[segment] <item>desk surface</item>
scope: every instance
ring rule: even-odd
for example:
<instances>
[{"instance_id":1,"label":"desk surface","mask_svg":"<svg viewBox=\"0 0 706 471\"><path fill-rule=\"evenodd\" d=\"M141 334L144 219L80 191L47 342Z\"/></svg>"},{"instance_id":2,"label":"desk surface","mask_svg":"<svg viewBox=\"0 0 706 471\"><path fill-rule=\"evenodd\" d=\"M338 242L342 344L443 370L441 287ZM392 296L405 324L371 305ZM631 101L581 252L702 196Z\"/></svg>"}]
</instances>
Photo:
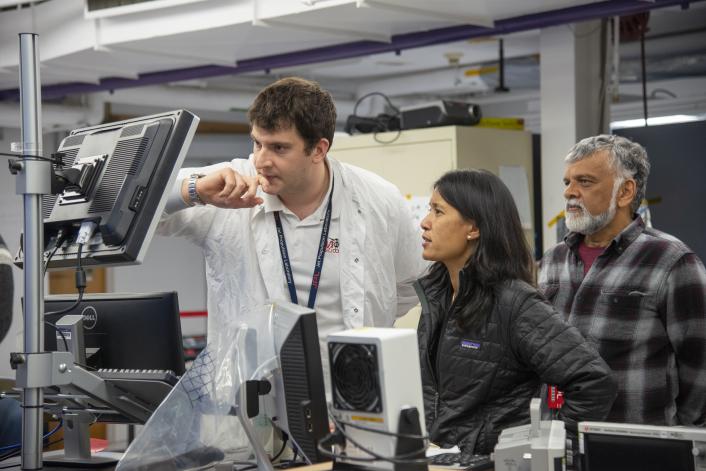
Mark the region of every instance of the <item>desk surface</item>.
<instances>
[{"instance_id":1,"label":"desk surface","mask_svg":"<svg viewBox=\"0 0 706 471\"><path fill-rule=\"evenodd\" d=\"M330 471L332 466L330 462L304 467L294 468L293 469L305 471ZM45 467L44 469L55 471L65 471L73 470L75 471L76 467L50 467L52 468ZM7 468L7 470L20 470L19 462L14 460L8 460L7 463L2 463L5 465L13 464L17 463L16 467ZM448 471L448 468L429 467L429 471ZM109 466L101 468L93 468L96 469L109 470L113 470L115 466Z\"/></svg>"},{"instance_id":2,"label":"desk surface","mask_svg":"<svg viewBox=\"0 0 706 471\"><path fill-rule=\"evenodd\" d=\"M295 468L291 468L293 469L305 471L330 471L332 466L332 462L327 462L314 465ZM19 457L10 459L0 464L0 466L9 466L6 468L0 468L14 471L21 469L19 463ZM53 466L49 467L45 466L44 468L53 471L70 471L68 470L76 471L76 466L59 467ZM431 466L433 467L429 467L429 471L448 471L448 468L441 468ZM114 470L115 466L113 465L105 465L107 466L92 469L109 470Z\"/></svg>"},{"instance_id":3,"label":"desk surface","mask_svg":"<svg viewBox=\"0 0 706 471\"><path fill-rule=\"evenodd\" d=\"M308 471L327 471L331 470L332 465L329 461L328 463L322 463L310 466L305 467L293 468L297 470ZM430 467L429 468L430 471L448 471L448 468Z\"/></svg>"}]
</instances>

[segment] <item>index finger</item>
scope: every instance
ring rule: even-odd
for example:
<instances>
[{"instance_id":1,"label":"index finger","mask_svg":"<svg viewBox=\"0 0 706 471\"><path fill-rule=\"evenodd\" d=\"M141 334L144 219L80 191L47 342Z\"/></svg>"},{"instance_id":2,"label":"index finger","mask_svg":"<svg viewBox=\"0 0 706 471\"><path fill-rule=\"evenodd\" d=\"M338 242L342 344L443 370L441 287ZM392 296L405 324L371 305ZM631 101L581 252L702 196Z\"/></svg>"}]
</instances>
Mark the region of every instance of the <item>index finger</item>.
<instances>
[{"instance_id":1,"label":"index finger","mask_svg":"<svg viewBox=\"0 0 706 471\"><path fill-rule=\"evenodd\" d=\"M254 198L256 194L259 183L259 179L256 177L248 177L246 181L247 181L248 185L248 189L247 190L241 198L247 199Z\"/></svg>"}]
</instances>

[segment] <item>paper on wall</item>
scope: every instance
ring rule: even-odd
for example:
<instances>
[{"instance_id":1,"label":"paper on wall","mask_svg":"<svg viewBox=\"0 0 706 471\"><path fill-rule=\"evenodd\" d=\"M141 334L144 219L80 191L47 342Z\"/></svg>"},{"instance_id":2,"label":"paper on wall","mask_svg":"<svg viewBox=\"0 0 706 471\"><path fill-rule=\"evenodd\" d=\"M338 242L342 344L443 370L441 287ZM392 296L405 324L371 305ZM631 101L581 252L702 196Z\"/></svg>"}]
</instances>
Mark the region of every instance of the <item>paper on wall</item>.
<instances>
[{"instance_id":1,"label":"paper on wall","mask_svg":"<svg viewBox=\"0 0 706 471\"><path fill-rule=\"evenodd\" d=\"M499 166L499 177L509 189L512 195L519 212L520 219L523 229L532 229L532 222L530 204L531 199L530 196L527 174L525 168L521 166Z\"/></svg>"},{"instance_id":2,"label":"paper on wall","mask_svg":"<svg viewBox=\"0 0 706 471\"><path fill-rule=\"evenodd\" d=\"M430 196L414 196L409 194L404 196L407 203L415 225L415 227L419 229L422 219L427 215L429 208L429 204Z\"/></svg>"}]
</instances>

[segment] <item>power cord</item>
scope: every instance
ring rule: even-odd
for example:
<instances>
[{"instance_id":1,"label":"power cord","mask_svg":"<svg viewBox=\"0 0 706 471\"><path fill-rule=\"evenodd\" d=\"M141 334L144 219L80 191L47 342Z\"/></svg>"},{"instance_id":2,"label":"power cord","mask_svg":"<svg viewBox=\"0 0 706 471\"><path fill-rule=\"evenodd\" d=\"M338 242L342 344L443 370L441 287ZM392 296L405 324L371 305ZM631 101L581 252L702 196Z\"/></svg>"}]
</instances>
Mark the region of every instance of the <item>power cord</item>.
<instances>
[{"instance_id":1,"label":"power cord","mask_svg":"<svg viewBox=\"0 0 706 471\"><path fill-rule=\"evenodd\" d=\"M317 447L322 454L331 458L363 462L384 461L396 464L428 464L427 458L414 458L421 453L424 454L428 445L428 435L401 434L379 430L339 420L329 409L329 416L337 429L318 442ZM406 438L422 440L425 447L404 454L393 457L384 456L377 453L361 444L345 432L345 426L367 431L373 433L401 438ZM355 457L333 452L326 450L325 446L341 445L346 440L371 457Z\"/></svg>"},{"instance_id":2,"label":"power cord","mask_svg":"<svg viewBox=\"0 0 706 471\"><path fill-rule=\"evenodd\" d=\"M48 157L36 155L12 153L0 152L0 156L19 158L25 159L27 158L41 160L49 161L53 163L59 163L65 154L62 153L52 154L52 157Z\"/></svg>"},{"instance_id":3,"label":"power cord","mask_svg":"<svg viewBox=\"0 0 706 471\"><path fill-rule=\"evenodd\" d=\"M45 275L50 261L59 249L65 242L69 240L71 236L71 232L70 228L60 228L57 233L56 238L57 238L54 247L47 257L47 259L45 262L43 271Z\"/></svg>"},{"instance_id":4,"label":"power cord","mask_svg":"<svg viewBox=\"0 0 706 471\"><path fill-rule=\"evenodd\" d=\"M77 265L75 275L76 283L76 287L78 291L78 299L70 306L62 310L46 313L45 316L50 315L56 315L68 313L78 307L82 301L86 285L86 276L85 271L81 265L82 251L84 244L88 243L96 229L98 225L93 221L84 221L80 227L76 241L78 246L77 255Z\"/></svg>"},{"instance_id":5,"label":"power cord","mask_svg":"<svg viewBox=\"0 0 706 471\"><path fill-rule=\"evenodd\" d=\"M11 458L18 449L21 450L22 444L18 443L16 444L8 445L0 448L0 452L8 451L9 450L14 450L6 455L13 455L9 456L4 455L0 456L0 462L5 460ZM55 428L43 436L42 440L46 440L54 434L63 426L63 421L60 417L59 422ZM48 446L52 443L49 443L44 446Z\"/></svg>"},{"instance_id":6,"label":"power cord","mask_svg":"<svg viewBox=\"0 0 706 471\"><path fill-rule=\"evenodd\" d=\"M288 440L288 435L285 433L283 433L283 442L281 448L278 453L271 458L271 462L273 462L277 460L283 453L285 451Z\"/></svg>"},{"instance_id":7,"label":"power cord","mask_svg":"<svg viewBox=\"0 0 706 471\"><path fill-rule=\"evenodd\" d=\"M43 322L55 329L56 332L59 333L62 339L65 349L65 351L69 351L68 343L66 338L64 332L60 329L53 323L46 320Z\"/></svg>"},{"instance_id":8,"label":"power cord","mask_svg":"<svg viewBox=\"0 0 706 471\"><path fill-rule=\"evenodd\" d=\"M283 441L282 445L280 449L274 456L270 458L270 462L273 463L283 454L286 448L288 441L289 436L286 433L282 432ZM240 465L245 467L237 468L237 471L246 471L254 469L258 467L257 463L247 462L235 462L234 466ZM276 465L272 464L275 469L279 469L283 466L280 464Z\"/></svg>"},{"instance_id":9,"label":"power cord","mask_svg":"<svg viewBox=\"0 0 706 471\"><path fill-rule=\"evenodd\" d=\"M78 291L78 298L73 304L66 308L56 311L45 313L45 316L65 314L73 310L81 304L86 286L86 277L85 272L81 266L81 259L83 244L78 244L77 261L77 266L75 274L76 282L76 287Z\"/></svg>"},{"instance_id":10,"label":"power cord","mask_svg":"<svg viewBox=\"0 0 706 471\"><path fill-rule=\"evenodd\" d=\"M359 98L354 106L353 114L348 117L345 126L345 131L352 135L354 130L363 133L373 133L373 139L377 142L384 144L388 144L397 140L401 136L400 115L400 111L391 101L388 96L380 92L371 92ZM382 113L377 115L377 117L364 117L357 114L359 104L366 99L373 96L381 96L386 100L388 107L392 110L392 114ZM397 131L397 134L390 140L382 140L378 138L378 132Z\"/></svg>"}]
</instances>

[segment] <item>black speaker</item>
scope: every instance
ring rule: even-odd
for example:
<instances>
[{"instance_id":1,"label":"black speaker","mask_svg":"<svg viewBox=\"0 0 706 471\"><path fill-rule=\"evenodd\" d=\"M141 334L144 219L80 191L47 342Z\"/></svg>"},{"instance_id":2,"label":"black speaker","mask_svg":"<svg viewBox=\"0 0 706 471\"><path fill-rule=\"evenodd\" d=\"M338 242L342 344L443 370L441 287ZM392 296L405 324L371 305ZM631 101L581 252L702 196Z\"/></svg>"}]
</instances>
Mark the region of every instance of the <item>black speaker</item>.
<instances>
[{"instance_id":1,"label":"black speaker","mask_svg":"<svg viewBox=\"0 0 706 471\"><path fill-rule=\"evenodd\" d=\"M440 126L449 125L475 125L481 120L481 110L479 105L453 101L441 100L440 101L419 105L412 106L401 109L401 129L411 129Z\"/></svg>"},{"instance_id":2,"label":"black speaker","mask_svg":"<svg viewBox=\"0 0 706 471\"><path fill-rule=\"evenodd\" d=\"M348 115L344 129L348 134L361 133L373 133L391 131L395 131L400 129L400 119L398 115L380 114L375 117L366 117L354 115Z\"/></svg>"}]
</instances>

